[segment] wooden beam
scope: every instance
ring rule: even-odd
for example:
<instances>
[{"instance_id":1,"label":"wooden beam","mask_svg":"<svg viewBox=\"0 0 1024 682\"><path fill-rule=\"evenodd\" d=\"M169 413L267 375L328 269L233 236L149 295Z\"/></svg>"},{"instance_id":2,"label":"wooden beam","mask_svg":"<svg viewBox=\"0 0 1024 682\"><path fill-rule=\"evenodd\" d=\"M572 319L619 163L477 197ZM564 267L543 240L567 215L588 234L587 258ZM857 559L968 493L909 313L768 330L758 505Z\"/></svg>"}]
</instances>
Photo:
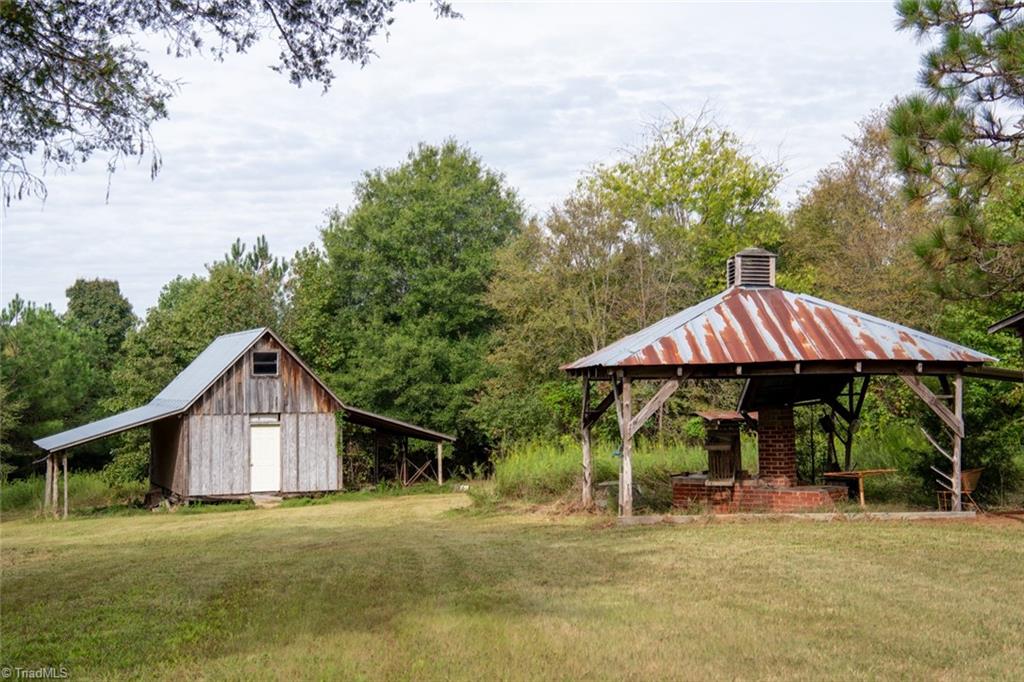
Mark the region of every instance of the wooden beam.
<instances>
[{"instance_id":1,"label":"wooden beam","mask_svg":"<svg viewBox=\"0 0 1024 682\"><path fill-rule=\"evenodd\" d=\"M848 424L852 423L855 418L851 412L833 397L826 397L823 401L831 408Z\"/></svg>"},{"instance_id":2,"label":"wooden beam","mask_svg":"<svg viewBox=\"0 0 1024 682\"><path fill-rule=\"evenodd\" d=\"M870 376L865 376L862 380L861 386L856 405L853 413L855 421L859 419L866 396L868 387L870 380Z\"/></svg>"},{"instance_id":3,"label":"wooden beam","mask_svg":"<svg viewBox=\"0 0 1024 682\"><path fill-rule=\"evenodd\" d=\"M951 462L953 461L953 457L942 447L938 443L924 428L921 428L922 433L924 434L926 438L931 444L934 447L944 456Z\"/></svg>"},{"instance_id":4,"label":"wooden beam","mask_svg":"<svg viewBox=\"0 0 1024 682\"><path fill-rule=\"evenodd\" d=\"M615 401L615 391L613 386L613 390L608 393L597 406L592 410L584 408L583 426L590 428L600 418ZM589 378L584 380L589 382Z\"/></svg>"},{"instance_id":5,"label":"wooden beam","mask_svg":"<svg viewBox=\"0 0 1024 682\"><path fill-rule=\"evenodd\" d=\"M623 428L622 394L623 392L623 383L620 381L613 384L613 394L616 411L617 423L620 436L620 440L625 440L625 432Z\"/></svg>"},{"instance_id":6,"label":"wooden beam","mask_svg":"<svg viewBox=\"0 0 1024 682\"><path fill-rule=\"evenodd\" d=\"M918 377L907 374L899 374L898 376L919 396L957 437L964 438L964 426L962 418L958 416L945 405L941 401ZM958 376L962 387L962 377Z\"/></svg>"},{"instance_id":7,"label":"wooden beam","mask_svg":"<svg viewBox=\"0 0 1024 682\"><path fill-rule=\"evenodd\" d=\"M964 375L976 378L1012 382L1024 382L1024 371L1015 369L990 367L969 367L964 370Z\"/></svg>"},{"instance_id":8,"label":"wooden beam","mask_svg":"<svg viewBox=\"0 0 1024 682\"><path fill-rule=\"evenodd\" d=\"M622 384L620 425L623 435L619 493L620 500L619 517L630 517L633 513L632 480L632 461L633 437L629 430L632 413L632 382L628 376L623 378Z\"/></svg>"},{"instance_id":9,"label":"wooden beam","mask_svg":"<svg viewBox=\"0 0 1024 682\"><path fill-rule=\"evenodd\" d=\"M629 436L631 437L635 435L643 425L665 402L680 386L680 381L676 379L665 381L656 393L636 415L629 423Z\"/></svg>"}]
</instances>

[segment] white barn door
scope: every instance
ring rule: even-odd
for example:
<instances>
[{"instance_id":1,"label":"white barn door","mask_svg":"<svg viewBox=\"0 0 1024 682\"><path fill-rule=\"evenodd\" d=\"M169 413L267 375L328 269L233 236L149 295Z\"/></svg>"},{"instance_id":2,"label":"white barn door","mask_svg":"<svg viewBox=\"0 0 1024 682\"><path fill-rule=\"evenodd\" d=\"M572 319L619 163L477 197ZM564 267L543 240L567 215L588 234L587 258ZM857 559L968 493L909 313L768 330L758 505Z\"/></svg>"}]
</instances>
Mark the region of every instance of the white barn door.
<instances>
[{"instance_id":1,"label":"white barn door","mask_svg":"<svg viewBox=\"0 0 1024 682\"><path fill-rule=\"evenodd\" d=\"M281 428L279 424L252 424L250 430L251 434L250 447L250 492L277 492L281 490Z\"/></svg>"}]
</instances>

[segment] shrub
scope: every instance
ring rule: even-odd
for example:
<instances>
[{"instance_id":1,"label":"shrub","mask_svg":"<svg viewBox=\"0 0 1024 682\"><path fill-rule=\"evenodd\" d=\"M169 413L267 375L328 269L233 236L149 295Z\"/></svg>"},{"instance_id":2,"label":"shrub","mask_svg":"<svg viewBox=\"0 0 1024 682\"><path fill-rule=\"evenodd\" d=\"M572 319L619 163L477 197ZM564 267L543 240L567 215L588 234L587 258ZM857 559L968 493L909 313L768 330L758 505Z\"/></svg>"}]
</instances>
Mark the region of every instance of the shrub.
<instances>
[{"instance_id":1,"label":"shrub","mask_svg":"<svg viewBox=\"0 0 1024 682\"><path fill-rule=\"evenodd\" d=\"M112 460L102 469L102 477L112 486L127 485L133 483L144 481L149 477L149 452L133 448L115 450Z\"/></svg>"}]
</instances>

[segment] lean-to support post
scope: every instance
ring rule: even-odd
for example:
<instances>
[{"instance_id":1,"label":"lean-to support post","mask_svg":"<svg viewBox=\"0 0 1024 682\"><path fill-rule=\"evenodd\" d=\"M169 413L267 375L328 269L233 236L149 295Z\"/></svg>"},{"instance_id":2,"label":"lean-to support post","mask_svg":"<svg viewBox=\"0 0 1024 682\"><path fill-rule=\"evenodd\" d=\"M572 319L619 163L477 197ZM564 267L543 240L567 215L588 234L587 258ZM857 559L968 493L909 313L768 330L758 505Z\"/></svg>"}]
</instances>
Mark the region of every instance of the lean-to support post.
<instances>
[{"instance_id":1,"label":"lean-to support post","mask_svg":"<svg viewBox=\"0 0 1024 682\"><path fill-rule=\"evenodd\" d=\"M962 511L962 480L961 473L962 467L961 463L962 457L962 436L954 430L953 434L952 479L953 494L952 507L953 511ZM957 374L954 378L954 414L959 423L963 425L963 374Z\"/></svg>"},{"instance_id":2,"label":"lean-to support post","mask_svg":"<svg viewBox=\"0 0 1024 682\"><path fill-rule=\"evenodd\" d=\"M51 478L51 492L50 496L51 504L51 512L55 518L59 518L60 478L60 465L56 454L51 455L53 474Z\"/></svg>"},{"instance_id":3,"label":"lean-to support post","mask_svg":"<svg viewBox=\"0 0 1024 682\"><path fill-rule=\"evenodd\" d=\"M443 456L444 446L443 441L438 441L436 446L437 454L437 482L439 486L443 484Z\"/></svg>"},{"instance_id":4,"label":"lean-to support post","mask_svg":"<svg viewBox=\"0 0 1024 682\"><path fill-rule=\"evenodd\" d=\"M46 467L45 471L44 494L44 502L43 509L44 513L49 511L51 506L52 484L53 468L52 455L48 453L45 460Z\"/></svg>"},{"instance_id":5,"label":"lean-to support post","mask_svg":"<svg viewBox=\"0 0 1024 682\"><path fill-rule=\"evenodd\" d=\"M623 375L622 384L620 427L622 434L622 443L620 481L620 500L619 515L623 517L631 517L633 513L632 460L633 440L633 434L631 429L632 413L632 393L631 378Z\"/></svg>"},{"instance_id":6,"label":"lean-to support post","mask_svg":"<svg viewBox=\"0 0 1024 682\"><path fill-rule=\"evenodd\" d=\"M583 380L582 399L581 432L582 460L582 504L585 509L589 509L593 504L592 473L591 430L591 425L588 420L588 416L590 405L590 380L586 376Z\"/></svg>"},{"instance_id":7,"label":"lean-to support post","mask_svg":"<svg viewBox=\"0 0 1024 682\"><path fill-rule=\"evenodd\" d=\"M379 485L380 479L379 454L379 443L380 437L378 432L374 431L373 451L374 459L374 481L375 485Z\"/></svg>"},{"instance_id":8,"label":"lean-to support post","mask_svg":"<svg viewBox=\"0 0 1024 682\"><path fill-rule=\"evenodd\" d=\"M62 456L63 474L63 517L65 520L68 516L68 470L67 455L65 451Z\"/></svg>"}]
</instances>

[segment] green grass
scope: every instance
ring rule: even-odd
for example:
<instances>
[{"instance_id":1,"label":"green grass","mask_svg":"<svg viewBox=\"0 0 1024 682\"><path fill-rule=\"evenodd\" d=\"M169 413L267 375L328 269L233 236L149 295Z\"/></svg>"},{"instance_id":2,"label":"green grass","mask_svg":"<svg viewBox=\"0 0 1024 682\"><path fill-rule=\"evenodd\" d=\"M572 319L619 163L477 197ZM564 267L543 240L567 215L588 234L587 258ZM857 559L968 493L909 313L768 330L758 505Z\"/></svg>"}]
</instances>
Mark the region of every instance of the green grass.
<instances>
[{"instance_id":1,"label":"green grass","mask_svg":"<svg viewBox=\"0 0 1024 682\"><path fill-rule=\"evenodd\" d=\"M64 664L75 679L622 679L873 679L1016 678L1024 655L1024 523L831 523L767 522L619 528L600 517L466 513L463 494L371 498L358 502L204 515L160 514L53 521L26 519L3 523L1 664L26 668Z\"/></svg>"},{"instance_id":2,"label":"green grass","mask_svg":"<svg viewBox=\"0 0 1024 682\"><path fill-rule=\"evenodd\" d=\"M533 442L515 445L494 462L495 491L500 498L541 502L569 495L575 496L580 484L582 455L580 444L554 444L546 442ZM671 474L687 471L701 471L707 469L707 454L703 448L680 445L657 445L640 441L636 445L632 459L635 484L641 491L638 508L653 511L667 511L671 505ZM617 481L620 459L612 453L616 446L610 443L595 443L593 447L594 484ZM743 450L744 468L756 472L756 456L753 442L745 439Z\"/></svg>"},{"instance_id":3,"label":"green grass","mask_svg":"<svg viewBox=\"0 0 1024 682\"><path fill-rule=\"evenodd\" d=\"M136 482L125 484L111 485L101 474L93 472L74 473L69 474L68 488L69 508L77 514L114 513L127 513L141 505L148 487L148 482ZM0 510L5 518L40 514L43 504L45 483L43 477L35 476L30 478L11 481L0 487ZM63 482L61 478L59 494L63 496Z\"/></svg>"}]
</instances>

